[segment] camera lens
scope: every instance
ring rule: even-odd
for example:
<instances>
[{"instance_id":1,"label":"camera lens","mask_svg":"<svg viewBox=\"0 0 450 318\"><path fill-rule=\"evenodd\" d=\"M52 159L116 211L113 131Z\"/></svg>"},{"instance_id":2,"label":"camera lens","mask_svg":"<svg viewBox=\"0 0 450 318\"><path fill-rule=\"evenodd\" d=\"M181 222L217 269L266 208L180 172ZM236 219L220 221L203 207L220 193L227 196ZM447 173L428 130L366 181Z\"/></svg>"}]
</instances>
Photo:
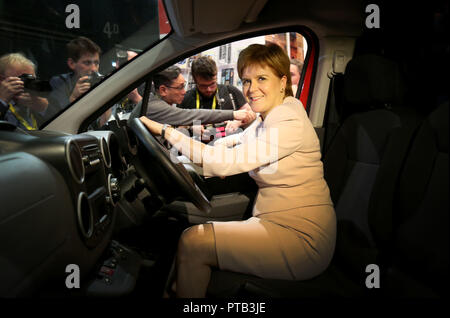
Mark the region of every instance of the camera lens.
<instances>
[{"instance_id":1,"label":"camera lens","mask_svg":"<svg viewBox=\"0 0 450 318\"><path fill-rule=\"evenodd\" d=\"M24 84L24 88L27 89L37 91L51 91L51 87L48 81L43 81L36 79L34 75L30 74L23 74L18 77L22 80Z\"/></svg>"},{"instance_id":2,"label":"camera lens","mask_svg":"<svg viewBox=\"0 0 450 318\"><path fill-rule=\"evenodd\" d=\"M91 85L91 86L97 83L102 79L103 79L104 76L97 72L93 72L89 75L89 79L88 80Z\"/></svg>"}]
</instances>

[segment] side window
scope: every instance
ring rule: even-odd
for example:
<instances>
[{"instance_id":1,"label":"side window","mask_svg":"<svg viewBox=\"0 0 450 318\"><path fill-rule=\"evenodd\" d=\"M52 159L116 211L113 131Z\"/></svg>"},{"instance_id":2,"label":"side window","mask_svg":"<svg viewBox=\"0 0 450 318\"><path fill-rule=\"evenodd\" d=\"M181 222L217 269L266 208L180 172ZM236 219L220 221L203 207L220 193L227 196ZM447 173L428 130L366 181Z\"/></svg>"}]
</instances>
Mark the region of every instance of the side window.
<instances>
[{"instance_id":1,"label":"side window","mask_svg":"<svg viewBox=\"0 0 450 318\"><path fill-rule=\"evenodd\" d=\"M184 90L173 87L169 90L170 95L166 96L166 102L182 108L194 109L199 108L222 109L238 109L246 105L247 101L242 93L242 83L238 75L237 62L240 52L251 44L263 44L274 43L282 47L290 57L291 63L290 72L293 84L293 91L296 98L300 99L307 110L308 90L305 82L307 71L307 67L311 49L306 39L302 34L294 32L285 32L287 33L268 34L228 43L206 50L175 63L181 70L185 84ZM122 100L117 102L109 109L105 113L101 114L89 125L89 129L101 129L105 123L129 119L132 110L140 115L140 109L133 110L137 104L135 97L139 100L143 97L144 87L133 88ZM207 80L202 84L197 78L197 84L192 75L191 65L194 60L206 56L212 58L217 68L217 76L215 80ZM196 96L196 86L201 93ZM217 93L217 98L210 98Z\"/></svg>"},{"instance_id":2,"label":"side window","mask_svg":"<svg viewBox=\"0 0 450 318\"><path fill-rule=\"evenodd\" d=\"M13 109L7 111L7 120L24 129L38 129L54 118L110 74L126 64L128 60L139 54L165 37L171 30L162 0L135 0L131 1L89 0L64 1L58 0L31 1L25 0L13 1L0 0L0 62L2 66L0 72L0 84L9 77L22 76L22 80L35 105L31 111L27 102L22 100L14 105ZM8 105L12 98L4 102ZM18 66L26 65L26 69ZM26 112L25 117L19 115Z\"/></svg>"},{"instance_id":3,"label":"side window","mask_svg":"<svg viewBox=\"0 0 450 318\"><path fill-rule=\"evenodd\" d=\"M108 129L104 126L112 121L117 123L124 120L128 120L133 111L137 117L140 113L141 105L141 101L143 98L146 84L144 83L130 90L124 97L119 100L111 107L103 113L97 117L88 125L88 130L97 130Z\"/></svg>"},{"instance_id":4,"label":"side window","mask_svg":"<svg viewBox=\"0 0 450 318\"><path fill-rule=\"evenodd\" d=\"M180 67L186 82L186 91L195 88L195 84L191 70L192 61L202 56L209 56L216 62L217 70L217 83L220 84L235 86L238 90L242 91L242 83L238 76L237 67L237 62L239 54L242 50L251 44L261 44L274 43L280 45L287 53L291 60L291 74L293 85L294 96L300 98L303 84L302 79L302 73L304 69L305 58L308 52L308 44L306 38L299 33L291 32L279 33L259 36L229 43L209 49L178 62L176 66ZM195 108L193 104L187 108Z\"/></svg>"}]
</instances>

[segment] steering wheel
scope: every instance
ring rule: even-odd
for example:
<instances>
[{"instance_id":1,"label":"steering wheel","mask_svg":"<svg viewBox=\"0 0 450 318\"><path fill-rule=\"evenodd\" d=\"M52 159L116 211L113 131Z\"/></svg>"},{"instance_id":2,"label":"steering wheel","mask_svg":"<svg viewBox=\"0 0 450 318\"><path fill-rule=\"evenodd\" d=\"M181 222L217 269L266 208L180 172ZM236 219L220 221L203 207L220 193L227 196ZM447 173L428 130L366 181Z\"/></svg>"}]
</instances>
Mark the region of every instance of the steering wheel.
<instances>
[{"instance_id":1,"label":"steering wheel","mask_svg":"<svg viewBox=\"0 0 450 318\"><path fill-rule=\"evenodd\" d=\"M142 160L135 165L137 171L143 178L147 185L151 187L161 194L165 199L170 200L176 197L174 191L178 188L185 197L190 201L200 210L205 213L209 213L211 209L211 204L203 192L193 180L183 164L177 160L175 156L171 157L169 151L152 135L138 118L130 119L128 123L130 128L136 136L142 148L146 150Z\"/></svg>"}]
</instances>

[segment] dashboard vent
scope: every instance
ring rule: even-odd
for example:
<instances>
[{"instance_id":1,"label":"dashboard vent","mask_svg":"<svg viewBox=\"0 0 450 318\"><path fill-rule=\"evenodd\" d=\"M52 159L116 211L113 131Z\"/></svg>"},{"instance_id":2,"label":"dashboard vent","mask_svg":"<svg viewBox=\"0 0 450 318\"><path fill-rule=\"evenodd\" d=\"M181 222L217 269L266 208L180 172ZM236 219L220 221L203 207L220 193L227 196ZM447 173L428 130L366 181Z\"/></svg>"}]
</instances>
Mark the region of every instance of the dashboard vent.
<instances>
[{"instance_id":1,"label":"dashboard vent","mask_svg":"<svg viewBox=\"0 0 450 318\"><path fill-rule=\"evenodd\" d=\"M90 152L97 151L98 149L98 145L96 144L90 144L82 146L83 152Z\"/></svg>"},{"instance_id":2,"label":"dashboard vent","mask_svg":"<svg viewBox=\"0 0 450 318\"><path fill-rule=\"evenodd\" d=\"M89 201L87 194L83 192L78 195L77 210L77 215L79 227L82 233L85 238L89 238L93 235L94 225L93 213Z\"/></svg>"},{"instance_id":3,"label":"dashboard vent","mask_svg":"<svg viewBox=\"0 0 450 318\"><path fill-rule=\"evenodd\" d=\"M109 147L104 137L101 140L101 153L105 164L109 169L111 166L111 156Z\"/></svg>"},{"instance_id":4,"label":"dashboard vent","mask_svg":"<svg viewBox=\"0 0 450 318\"><path fill-rule=\"evenodd\" d=\"M85 175L85 169L83 164L82 155L80 149L74 140L69 140L66 146L66 159L71 173L76 182L80 184L83 183Z\"/></svg>"}]
</instances>

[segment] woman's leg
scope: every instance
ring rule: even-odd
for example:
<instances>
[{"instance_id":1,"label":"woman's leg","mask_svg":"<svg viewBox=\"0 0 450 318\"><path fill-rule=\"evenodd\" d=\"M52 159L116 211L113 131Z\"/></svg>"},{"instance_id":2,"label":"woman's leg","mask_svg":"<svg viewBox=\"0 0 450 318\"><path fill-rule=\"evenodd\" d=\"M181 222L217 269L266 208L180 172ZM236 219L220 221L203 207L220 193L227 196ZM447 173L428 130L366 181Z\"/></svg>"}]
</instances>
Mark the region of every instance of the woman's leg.
<instances>
[{"instance_id":1,"label":"woman's leg","mask_svg":"<svg viewBox=\"0 0 450 318\"><path fill-rule=\"evenodd\" d=\"M179 240L177 255L177 274L176 291L177 297L188 298L196 298L205 297L208 284L209 284L211 272L211 267L218 267L214 233L212 224L203 224L191 227L184 231Z\"/></svg>"}]
</instances>

